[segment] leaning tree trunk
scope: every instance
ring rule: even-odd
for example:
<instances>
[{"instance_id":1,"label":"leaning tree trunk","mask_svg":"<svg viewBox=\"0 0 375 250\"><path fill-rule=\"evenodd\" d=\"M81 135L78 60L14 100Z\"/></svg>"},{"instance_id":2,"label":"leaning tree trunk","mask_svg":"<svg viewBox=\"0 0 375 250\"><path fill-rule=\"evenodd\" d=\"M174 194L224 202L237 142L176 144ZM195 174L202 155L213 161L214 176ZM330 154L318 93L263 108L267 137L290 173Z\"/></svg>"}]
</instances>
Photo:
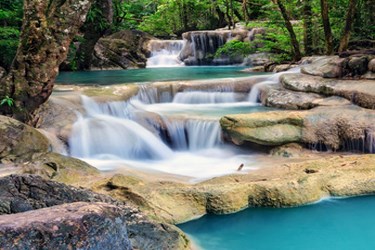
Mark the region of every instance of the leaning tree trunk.
<instances>
[{"instance_id":1,"label":"leaning tree trunk","mask_svg":"<svg viewBox=\"0 0 375 250\"><path fill-rule=\"evenodd\" d=\"M92 5L92 9L100 10L100 15L95 16L94 19L87 22L83 25L84 34L83 41L80 45L75 58L77 62L77 66L78 70L90 70L91 68L93 54L95 45L98 41L108 30L113 21L113 7L112 0L94 0Z\"/></svg>"},{"instance_id":2,"label":"leaning tree trunk","mask_svg":"<svg viewBox=\"0 0 375 250\"><path fill-rule=\"evenodd\" d=\"M349 3L348 10L347 8L346 22L344 27L342 36L340 42L339 48L339 52L341 52L347 50L350 37L351 30L352 28L352 24L354 20L354 16L356 8L356 4L357 0L350 0Z\"/></svg>"},{"instance_id":3,"label":"leaning tree trunk","mask_svg":"<svg viewBox=\"0 0 375 250\"><path fill-rule=\"evenodd\" d=\"M285 7L282 2L282 0L274 0L278 6L283 18L291 40L291 44L293 49L293 56L295 61L299 61L301 58L301 54L299 44L294 31L293 28L292 24L291 24L289 16Z\"/></svg>"},{"instance_id":4,"label":"leaning tree trunk","mask_svg":"<svg viewBox=\"0 0 375 250\"><path fill-rule=\"evenodd\" d=\"M48 99L52 91L55 79L58 74L59 65L63 62L67 55L70 44L73 38L77 33L79 28L84 22L92 0L24 0L24 13L22 31L20 37L20 44L10 70L7 76L0 81L0 100L6 97L12 98L15 105L11 107L4 105L0 106L0 114L12 116L22 121L30 121L35 110Z\"/></svg>"},{"instance_id":5,"label":"leaning tree trunk","mask_svg":"<svg viewBox=\"0 0 375 250\"><path fill-rule=\"evenodd\" d=\"M321 8L321 12L323 25L325 37L326 49L326 54L328 55L332 55L333 53L333 39L330 22L329 20L328 9L328 0L320 0Z\"/></svg>"}]
</instances>

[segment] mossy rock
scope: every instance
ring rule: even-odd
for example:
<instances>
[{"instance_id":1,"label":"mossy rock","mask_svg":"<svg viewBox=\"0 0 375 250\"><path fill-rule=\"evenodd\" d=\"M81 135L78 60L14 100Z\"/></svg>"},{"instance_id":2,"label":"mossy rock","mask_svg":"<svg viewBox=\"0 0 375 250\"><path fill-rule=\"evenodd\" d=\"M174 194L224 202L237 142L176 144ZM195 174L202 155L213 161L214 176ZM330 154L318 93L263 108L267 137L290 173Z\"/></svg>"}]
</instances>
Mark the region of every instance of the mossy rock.
<instances>
[{"instance_id":1,"label":"mossy rock","mask_svg":"<svg viewBox=\"0 0 375 250\"><path fill-rule=\"evenodd\" d=\"M35 129L29 126L11 118L3 116L0 116L0 162L22 162L30 160L35 153L44 153L50 151L50 144L47 138L41 133Z\"/></svg>"}]
</instances>

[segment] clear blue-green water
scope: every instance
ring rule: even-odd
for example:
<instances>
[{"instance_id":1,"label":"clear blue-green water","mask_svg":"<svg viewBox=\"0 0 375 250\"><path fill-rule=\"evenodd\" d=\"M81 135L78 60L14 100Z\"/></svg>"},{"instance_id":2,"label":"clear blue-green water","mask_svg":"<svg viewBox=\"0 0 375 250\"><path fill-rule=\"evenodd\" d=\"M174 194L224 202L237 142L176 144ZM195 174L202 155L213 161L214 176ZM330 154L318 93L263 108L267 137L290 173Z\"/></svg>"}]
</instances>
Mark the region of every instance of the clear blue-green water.
<instances>
[{"instance_id":1,"label":"clear blue-green water","mask_svg":"<svg viewBox=\"0 0 375 250\"><path fill-rule=\"evenodd\" d=\"M56 83L73 84L95 84L106 85L124 83L138 83L158 81L189 80L220 78L226 78L243 77L253 75L259 75L263 73L249 73L239 72L245 67L231 66L226 67L210 66L201 66L197 67L182 67L160 68L135 69L125 70L107 70L101 71L67 72L61 72L57 78Z\"/></svg>"},{"instance_id":2,"label":"clear blue-green water","mask_svg":"<svg viewBox=\"0 0 375 250\"><path fill-rule=\"evenodd\" d=\"M197 220L178 225L182 230L188 234L201 249L210 250L294 250L371 250L375 249L375 196L364 196L355 198L326 200L316 204L292 208L250 208L234 214L226 215L207 215Z\"/></svg>"}]
</instances>

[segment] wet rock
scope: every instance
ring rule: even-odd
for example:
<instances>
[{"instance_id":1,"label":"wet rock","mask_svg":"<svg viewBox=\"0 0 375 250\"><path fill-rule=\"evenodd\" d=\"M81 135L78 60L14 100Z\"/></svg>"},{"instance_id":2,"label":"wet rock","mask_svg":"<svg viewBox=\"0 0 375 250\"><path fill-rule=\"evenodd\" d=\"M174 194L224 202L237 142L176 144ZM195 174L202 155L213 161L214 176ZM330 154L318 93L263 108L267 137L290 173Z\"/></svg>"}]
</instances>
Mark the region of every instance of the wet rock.
<instances>
[{"instance_id":1,"label":"wet rock","mask_svg":"<svg viewBox=\"0 0 375 250\"><path fill-rule=\"evenodd\" d=\"M75 248L84 249L121 249L128 250L132 249L127 233L126 224L127 217L120 207L104 203L89 203L80 202L76 203L66 204L17 214L1 216L0 225L0 249L71 249Z\"/></svg>"},{"instance_id":2,"label":"wet rock","mask_svg":"<svg viewBox=\"0 0 375 250\"><path fill-rule=\"evenodd\" d=\"M50 151L50 144L45 136L35 129L29 126L11 118L3 116L0 116L0 162L22 162L30 160L35 153L42 153Z\"/></svg>"},{"instance_id":3,"label":"wet rock","mask_svg":"<svg viewBox=\"0 0 375 250\"><path fill-rule=\"evenodd\" d=\"M66 144L68 143L68 140L71 134L72 125L78 118L79 114L84 114L85 112L82 106L81 101L79 95L75 94L71 94L71 95L63 97L64 96L54 96L50 97L48 101L42 105L38 113L39 118L38 122L37 127L45 130L55 135Z\"/></svg>"}]
</instances>

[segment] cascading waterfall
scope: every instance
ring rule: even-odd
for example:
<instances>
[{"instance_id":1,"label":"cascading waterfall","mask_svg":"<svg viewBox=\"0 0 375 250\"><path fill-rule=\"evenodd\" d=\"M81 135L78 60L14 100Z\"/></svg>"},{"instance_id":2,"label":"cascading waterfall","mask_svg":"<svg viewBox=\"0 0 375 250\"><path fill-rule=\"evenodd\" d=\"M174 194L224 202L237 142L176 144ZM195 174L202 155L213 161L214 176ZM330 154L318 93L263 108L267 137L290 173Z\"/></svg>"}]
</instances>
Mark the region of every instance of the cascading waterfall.
<instances>
[{"instance_id":1,"label":"cascading waterfall","mask_svg":"<svg viewBox=\"0 0 375 250\"><path fill-rule=\"evenodd\" d=\"M86 118L81 118L73 125L73 133L69 143L71 150L71 154L76 157L89 158L93 157L98 158L112 158L116 157L126 159L165 159L172 156L172 152L162 141L149 131L137 123L131 120L118 118L106 115L96 115Z\"/></svg>"},{"instance_id":2,"label":"cascading waterfall","mask_svg":"<svg viewBox=\"0 0 375 250\"><path fill-rule=\"evenodd\" d=\"M150 56L147 61L146 67L170 67L183 66L184 64L178 58L179 54L182 49L184 44L184 40L151 40L149 43L149 49L151 52Z\"/></svg>"},{"instance_id":3,"label":"cascading waterfall","mask_svg":"<svg viewBox=\"0 0 375 250\"><path fill-rule=\"evenodd\" d=\"M263 81L256 84L252 87L250 93L249 91L248 101L252 103L256 103L258 102L261 88L267 85L278 84L280 80L281 75L285 74L296 73L300 73L300 67L296 67L294 68L287 70L289 71L281 72L277 73L272 75L268 77Z\"/></svg>"},{"instance_id":4,"label":"cascading waterfall","mask_svg":"<svg viewBox=\"0 0 375 250\"><path fill-rule=\"evenodd\" d=\"M235 172L239 165L250 160L252 156L246 156L246 159L231 148L222 149L223 145L220 126L218 118L212 119L183 116L169 116L157 111L159 106L167 105L170 111L172 103L152 103L148 104L141 102L139 95L130 101L120 102L99 103L88 97L82 96L82 103L86 111L73 126L72 133L69 142L71 155L81 158L100 169L107 170L125 165L137 168L165 172L189 177L193 181L204 179ZM139 114L144 119L138 119ZM247 169L252 169L248 165Z\"/></svg>"},{"instance_id":5,"label":"cascading waterfall","mask_svg":"<svg viewBox=\"0 0 375 250\"><path fill-rule=\"evenodd\" d=\"M195 151L203 149L207 149L216 147L222 143L221 136L221 130L220 125L218 121L197 120L193 119L187 120L171 120L165 119L165 124L167 128L171 142L173 148L179 150L186 150Z\"/></svg>"},{"instance_id":6,"label":"cascading waterfall","mask_svg":"<svg viewBox=\"0 0 375 250\"><path fill-rule=\"evenodd\" d=\"M233 103L239 101L240 97L233 92L218 92L196 91L187 91L185 92L180 92L175 95L173 99L174 104L175 103L196 104L207 103Z\"/></svg>"}]
</instances>

